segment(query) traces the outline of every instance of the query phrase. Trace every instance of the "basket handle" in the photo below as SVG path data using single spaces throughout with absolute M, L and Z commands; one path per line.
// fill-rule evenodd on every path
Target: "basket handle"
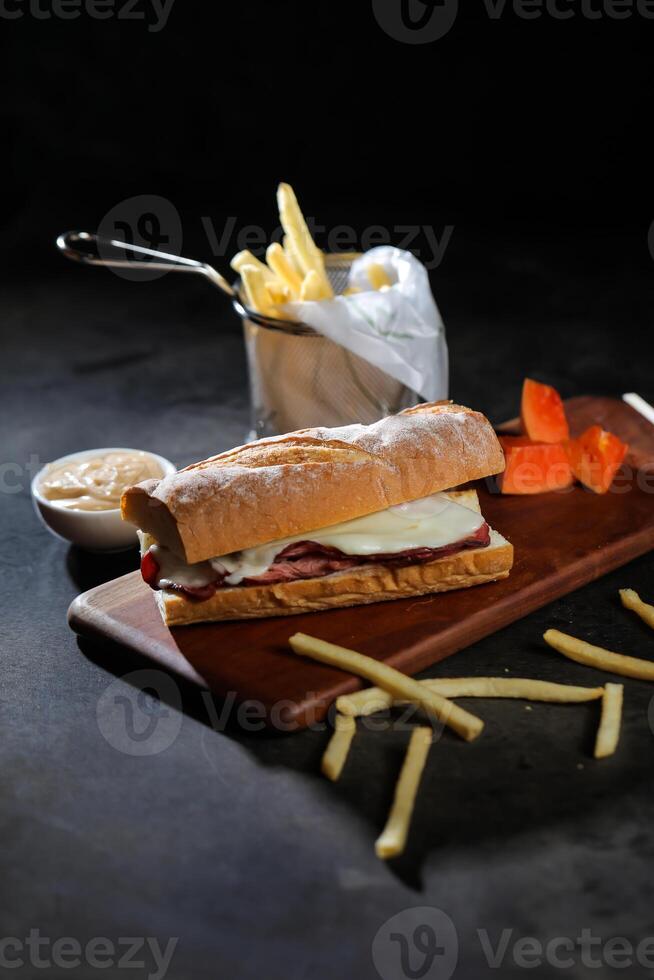
M 154 250 L 119 240 L 110 239 L 86 232 L 70 231 L 59 235 L 55 244 L 68 259 L 90 265 L 119 268 L 185 272 L 194 272 L 202 275 L 233 299 L 236 295 L 235 291 L 226 279 L 210 265 L 191 259 Z M 126 254 L 151 257 L 154 261 L 142 261 L 126 258 Z M 111 254 L 115 252 L 116 258 Z

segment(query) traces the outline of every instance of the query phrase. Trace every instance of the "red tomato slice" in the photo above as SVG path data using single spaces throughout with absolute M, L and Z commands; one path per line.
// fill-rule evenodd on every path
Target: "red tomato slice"
M 150 551 L 146 551 L 141 560 L 141 572 L 143 580 L 153 589 L 158 589 L 159 566 L 156 560 Z

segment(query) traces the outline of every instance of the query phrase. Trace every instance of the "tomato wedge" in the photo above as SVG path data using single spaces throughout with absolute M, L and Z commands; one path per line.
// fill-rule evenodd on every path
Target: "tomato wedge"
M 573 474 L 579 481 L 594 492 L 600 494 L 607 492 L 630 447 L 613 434 L 605 430 L 599 425 L 593 425 L 577 438 L 569 441 L 565 446 Z
M 524 433 L 532 440 L 544 443 L 556 443 L 566 441 L 569 437 L 569 429 L 562 400 L 558 392 L 552 387 L 528 378 L 523 383 L 521 406 L 521 420 Z
M 501 493 L 506 494 L 538 494 L 566 488 L 572 484 L 573 476 L 565 447 L 561 444 L 551 444 L 535 441 L 523 436 L 515 437 L 501 435 L 499 439 L 505 454 L 506 468 L 500 479 Z

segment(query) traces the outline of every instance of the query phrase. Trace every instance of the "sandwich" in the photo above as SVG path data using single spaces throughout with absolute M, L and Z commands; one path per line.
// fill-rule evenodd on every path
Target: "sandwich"
M 139 528 L 142 577 L 153 590 L 166 625 L 290 615 L 417 596 L 472 586 L 507 577 L 513 562 L 513 546 L 484 521 L 475 491 L 460 486 L 504 470 L 504 454 L 488 419 L 475 411 L 449 403 L 422 404 L 369 425 L 306 429 L 276 437 L 258 440 L 192 465 L 176 473 L 129 487 L 121 498 L 122 517 Z

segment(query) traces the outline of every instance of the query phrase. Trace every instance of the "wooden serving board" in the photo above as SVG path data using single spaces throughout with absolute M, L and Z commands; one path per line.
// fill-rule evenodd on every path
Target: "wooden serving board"
M 579 397 L 565 405 L 574 435 L 597 421 L 631 444 L 626 463 L 627 481 L 618 478 L 622 491 L 597 496 L 579 487 L 570 492 L 505 498 L 481 483 L 478 487 L 483 512 L 488 522 L 510 540 L 515 548 L 515 565 L 508 579 L 469 589 L 342 610 L 254 621 L 167 628 L 163 625 L 151 591 L 136 572 L 90 590 L 74 600 L 69 611 L 69 624 L 81 635 L 119 642 L 221 697 L 236 695 L 237 701 L 253 700 L 264 707 L 269 722 L 277 727 L 302 727 L 323 717 L 334 698 L 362 686 L 354 677 L 291 654 L 286 641 L 298 629 L 364 652 L 411 674 L 419 671 L 542 606 L 654 548 L 654 427 L 624 403 L 608 398 Z

